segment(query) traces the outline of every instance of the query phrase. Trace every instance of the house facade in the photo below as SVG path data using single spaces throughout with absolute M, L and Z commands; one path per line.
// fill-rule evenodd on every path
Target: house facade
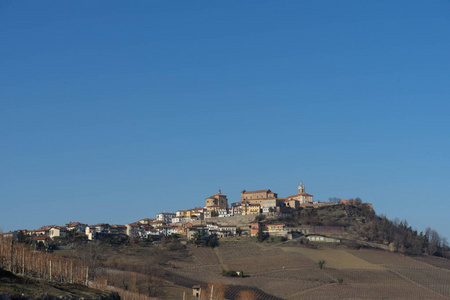
M 260 190 L 250 191 L 243 190 L 241 193 L 241 203 L 246 202 L 250 203 L 251 204 L 257 204 L 261 206 L 262 206 L 263 199 L 264 200 L 274 200 L 278 197 L 277 193 L 272 192 L 269 188 L 264 190 Z
M 175 213 L 171 213 L 163 212 L 156 215 L 156 219 L 165 223 L 172 223 L 172 219 L 177 216 L 176 215 Z
M 64 227 L 59 226 L 55 226 L 49 229 L 49 236 L 52 240 L 53 239 L 56 237 L 65 237 L 67 233 L 67 229 Z
M 258 204 L 252 204 L 248 202 L 243 202 L 241 205 L 241 215 L 245 215 L 260 214 L 261 212 L 261 206 Z
M 86 227 L 85 232 L 89 240 L 93 240 L 96 239 L 96 235 L 99 233 L 109 233 L 110 231 L 109 229 L 110 225 L 106 223 L 99 223 L 101 224 L 90 225 Z
M 231 214 L 234 215 L 241 215 L 241 203 L 239 202 L 235 203 L 232 203 L 231 208 Z
M 251 224 L 251 228 L 250 232 L 251 236 L 256 236 L 258 232 L 260 227 L 263 227 L 264 230 L 264 225 L 260 222 L 252 222 Z
M 80 222 L 70 222 L 66 224 L 66 227 L 67 231 L 71 231 L 74 230 L 78 233 L 85 233 L 85 230 L 87 226 L 88 225 Z
M 140 235 L 140 228 L 138 224 L 134 223 L 129 223 L 131 224 L 126 224 L 126 234 L 130 237 L 134 238 L 135 237 L 139 237 Z

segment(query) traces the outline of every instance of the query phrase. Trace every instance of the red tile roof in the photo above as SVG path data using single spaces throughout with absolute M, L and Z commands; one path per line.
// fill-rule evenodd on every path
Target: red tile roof
M 303 193 L 299 194 L 293 195 L 286 197 L 286 199 L 298 196 L 313 196 L 313 195 L 306 193 Z

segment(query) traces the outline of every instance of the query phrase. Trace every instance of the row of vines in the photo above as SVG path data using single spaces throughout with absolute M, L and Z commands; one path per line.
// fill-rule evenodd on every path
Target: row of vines
M 40 251 L 32 250 L 29 245 L 17 243 L 11 238 L 0 236 L 0 268 L 10 271 L 15 274 L 19 274 L 47 280 L 69 283 L 88 284 L 89 269 L 87 265 L 77 260 L 63 257 Z

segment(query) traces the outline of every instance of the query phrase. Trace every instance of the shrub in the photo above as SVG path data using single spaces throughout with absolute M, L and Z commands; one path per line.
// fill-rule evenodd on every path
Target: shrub
M 269 236 L 269 234 L 264 232 L 264 229 L 262 225 L 258 228 L 257 237 L 257 241 L 261 243 L 262 242 L 268 238 Z
M 244 277 L 244 275 L 243 271 L 238 271 L 228 270 L 228 271 L 224 269 L 222 269 L 222 276 L 229 277 L 242 277 L 240 278 Z
M 318 263 L 319 268 L 322 269 L 324 268 L 325 262 L 324 260 L 320 260 Z
M 257 215 L 254 220 L 255 221 L 262 221 L 266 218 L 265 215 L 261 214 L 259 215 Z

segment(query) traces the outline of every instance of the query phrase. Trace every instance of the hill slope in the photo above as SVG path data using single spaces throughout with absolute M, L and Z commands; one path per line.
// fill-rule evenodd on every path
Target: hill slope
M 33 279 L 26 277 L 17 276 L 10 272 L 0 269 L 0 294 L 5 294 L 14 296 L 14 299 L 29 298 L 54 297 L 68 299 L 76 298 L 110 300 L 115 300 L 120 299 L 116 293 L 104 292 L 86 287 L 86 286 L 75 284 L 66 284 Z

